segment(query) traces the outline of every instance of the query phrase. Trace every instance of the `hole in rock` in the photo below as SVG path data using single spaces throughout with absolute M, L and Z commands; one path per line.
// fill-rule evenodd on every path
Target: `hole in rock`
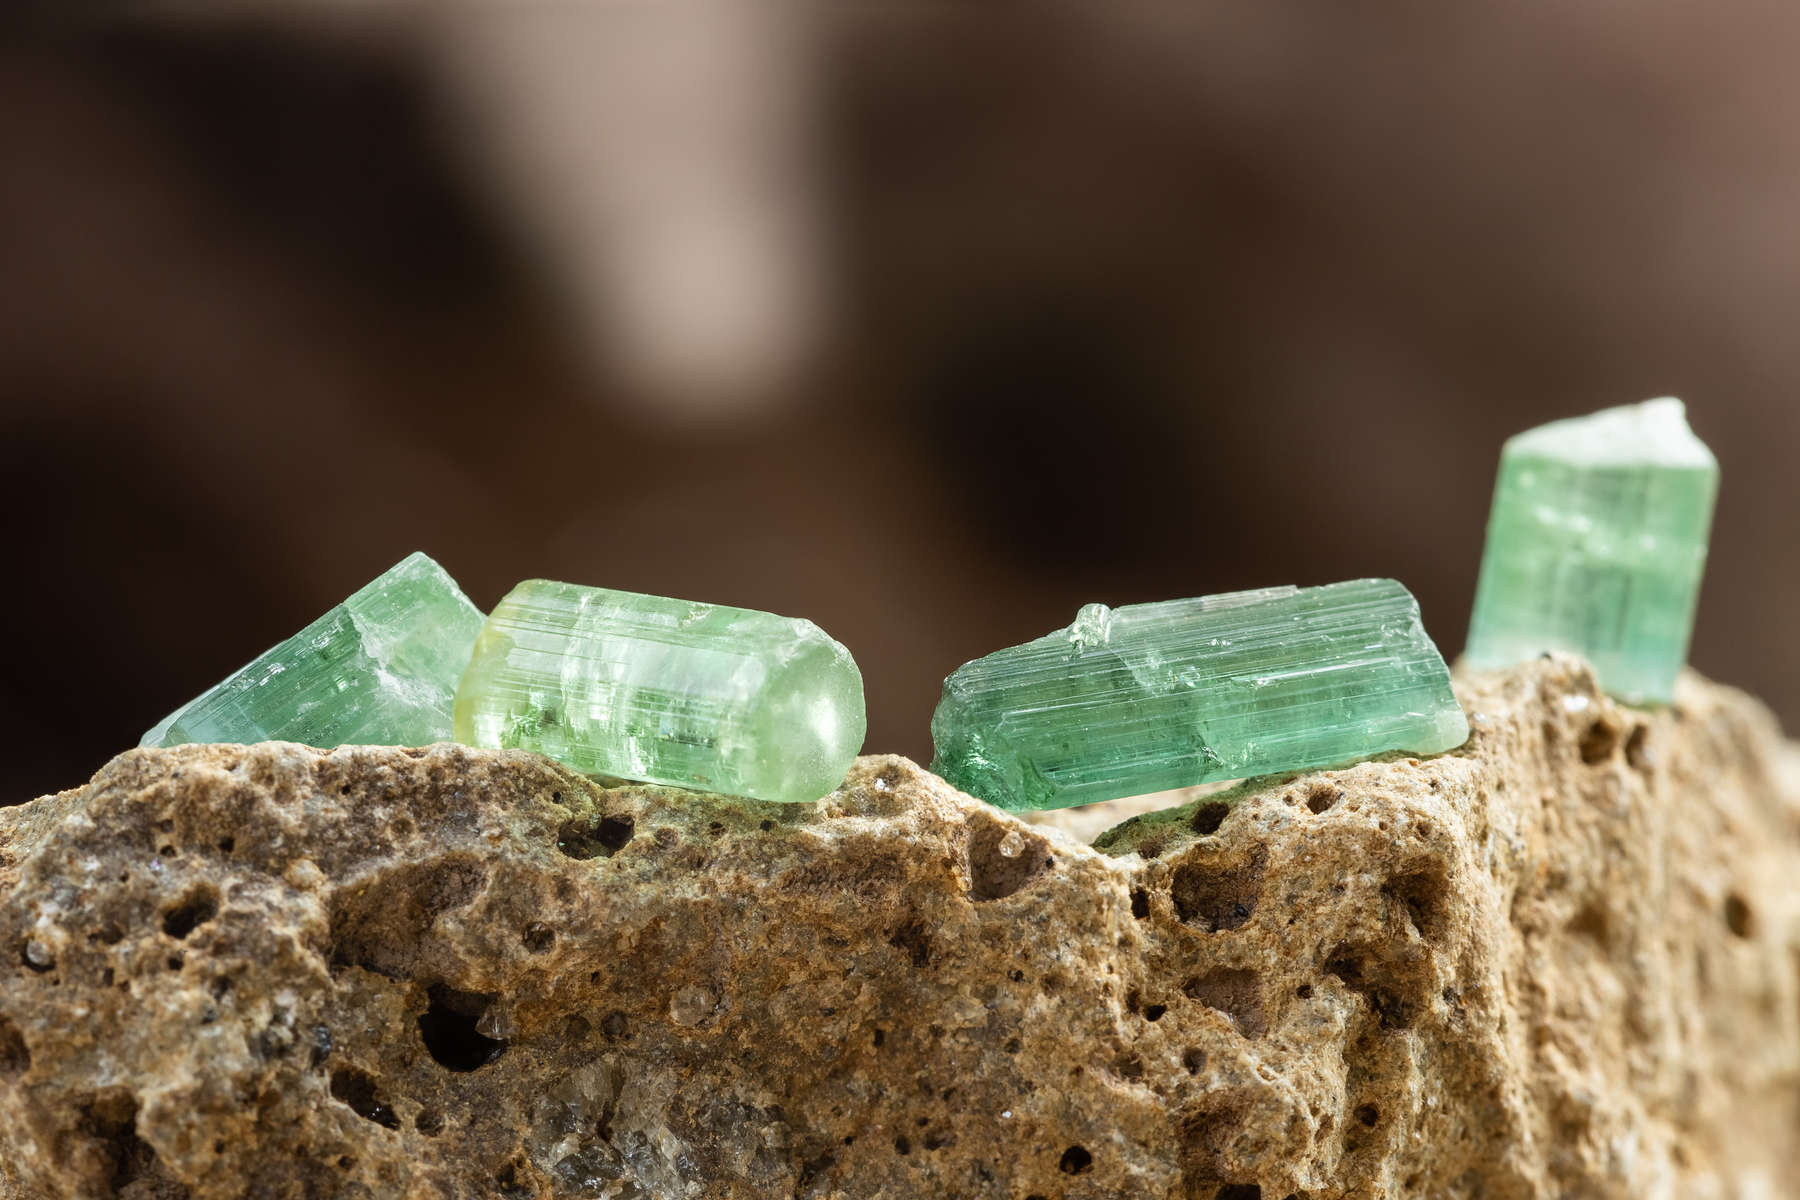
M 831 1170 L 835 1165 L 835 1157 L 827 1151 L 802 1162 L 796 1185 L 799 1194 L 805 1194 L 813 1183 Z
M 1654 763 L 1649 744 L 1649 725 L 1639 723 L 1634 727 L 1626 742 L 1626 756 L 1628 764 L 1633 768 L 1640 771 L 1648 771 Z
M 566 856 L 580 860 L 588 860 L 599 857 L 610 857 L 624 848 L 633 838 L 635 831 L 635 818 L 628 813 L 585 819 L 570 819 L 559 828 L 557 847 Z
M 1303 984 L 1296 988 L 1295 994 L 1298 999 L 1310 999 L 1313 995 L 1313 987 L 1309 984 Z
M 217 844 L 218 849 L 222 854 L 231 855 L 235 848 L 235 839 L 228 836 L 219 840 Z
M 922 922 L 915 920 L 906 923 L 889 936 L 889 944 L 906 953 L 915 968 L 925 968 L 931 966 L 932 956 L 929 933 Z
M 629 1036 L 629 1024 L 627 1016 L 622 1012 L 616 1010 L 608 1013 L 602 1020 L 601 1025 L 602 1033 L 611 1040 L 623 1040 Z
M 1156 1004 L 1152 1004 L 1144 1008 L 1143 1015 L 1147 1021 L 1154 1022 L 1158 1020 L 1164 1015 L 1167 1010 L 1166 1005 Z
M 1724 914 L 1726 923 L 1731 933 L 1740 938 L 1750 938 L 1752 921 L 1751 912 L 1746 901 L 1736 893 L 1728 894 L 1724 903 Z
M 1610 759 L 1618 745 L 1619 729 L 1608 720 L 1602 719 L 1592 723 L 1580 739 L 1579 748 L 1583 762 L 1592 765 L 1600 764 Z
M 399 1118 L 381 1097 L 377 1081 L 364 1071 L 353 1067 L 342 1067 L 332 1072 L 330 1079 L 330 1094 L 365 1119 L 390 1129 L 399 1129 Z
M 415 1116 L 414 1125 L 415 1129 L 424 1136 L 434 1137 L 441 1133 L 444 1123 L 444 1119 L 441 1113 L 435 1109 L 429 1108 L 424 1108 Z
M 1177 868 L 1171 880 L 1170 895 L 1180 920 L 1214 932 L 1241 928 L 1254 914 L 1262 883 L 1262 869 L 1259 862 L 1233 866 L 1190 861 Z
M 1403 905 L 1410 922 L 1423 938 L 1433 941 L 1441 931 L 1441 916 L 1449 885 L 1440 865 L 1429 863 L 1409 870 L 1388 881 L 1383 887 L 1383 894 Z
M 1332 808 L 1341 798 L 1342 794 L 1340 790 L 1332 787 L 1322 785 L 1313 787 L 1308 794 L 1307 807 L 1313 814 L 1321 814 Z
M 1205 1051 L 1197 1048 L 1190 1048 L 1183 1052 L 1182 1060 L 1188 1074 L 1195 1075 L 1205 1068 L 1208 1059 Z
M 1259 977 L 1253 971 L 1234 968 L 1216 968 L 1206 974 L 1189 981 L 1183 989 L 1188 996 L 1230 1017 L 1240 1032 L 1250 1038 L 1259 1037 L 1267 1030 Z
M 884 1044 L 885 1038 L 885 1031 L 878 1028 L 873 1031 L 872 1038 L 872 1045 L 878 1049 Z
M 1363 955 L 1340 945 L 1325 965 L 1327 973 L 1339 979 L 1346 987 L 1364 997 L 1377 1017 L 1381 1028 L 1387 1030 L 1407 1029 L 1413 1023 L 1415 1010 L 1423 1000 L 1422 994 L 1416 997 L 1403 994 L 1385 981 L 1369 977 L 1366 971 L 1367 963 Z
M 17 1027 L 8 1018 L 0 1017 L 0 1076 L 16 1077 L 22 1075 L 29 1069 L 31 1062 L 29 1049 Z
M 363 882 L 335 893 L 330 902 L 331 959 L 336 964 L 361 966 L 393 978 L 405 977 L 413 968 L 419 942 L 443 915 L 470 905 L 487 885 L 487 866 L 468 854 L 451 852 L 433 860 L 406 862 L 380 870 Z
M 1133 917 L 1141 920 L 1149 917 L 1150 913 L 1149 894 L 1145 888 L 1133 888 L 1130 894 L 1130 906 Z
M 904 1156 L 910 1155 L 911 1151 L 911 1143 L 908 1137 L 902 1135 L 897 1137 L 894 1142 L 894 1148 L 897 1154 Z
M 538 1190 L 534 1182 L 534 1174 L 528 1162 L 521 1157 L 515 1157 L 503 1165 L 496 1175 L 496 1184 L 503 1196 L 535 1196 Z
M 163 932 L 178 940 L 186 939 L 196 928 L 212 920 L 219 912 L 219 901 L 217 893 L 208 887 L 191 893 L 176 906 L 164 913 L 162 924 Z
M 595 838 L 606 849 L 615 853 L 623 849 L 630 841 L 634 835 L 635 823 L 634 817 L 628 814 L 607 816 L 600 819 L 596 827 Z
M 1201 805 L 1196 811 L 1190 822 L 1190 827 L 1197 835 L 1208 836 L 1216 832 L 1230 813 L 1230 806 L 1223 802 L 1214 801 Z
M 1221 1187 L 1215 1194 L 1215 1200 L 1261 1200 L 1262 1194 L 1260 1185 L 1252 1184 L 1231 1184 Z
M 102 1195 L 139 1194 L 185 1196 L 187 1192 L 176 1183 L 167 1191 L 156 1185 L 170 1183 L 162 1171 L 155 1150 L 137 1134 L 136 1123 L 139 1107 L 135 1097 L 120 1088 L 99 1093 L 81 1108 L 81 1129 L 95 1139 L 94 1152 L 105 1163 L 107 1188 Z
M 545 924 L 533 923 L 526 928 L 522 937 L 522 943 L 529 952 L 536 954 L 544 953 L 551 949 L 554 944 L 556 936 L 555 931 Z
M 494 1062 L 507 1048 L 507 1041 L 490 1038 L 478 1032 L 477 1024 L 497 997 L 493 995 L 458 991 L 443 985 L 434 985 L 429 989 L 430 1007 L 418 1020 L 418 1027 L 426 1049 L 438 1064 L 453 1072 L 469 1072 Z
M 1367 1127 L 1374 1127 L 1379 1122 L 1379 1111 L 1377 1106 L 1373 1104 L 1364 1104 L 1357 1107 L 1354 1111 L 1357 1120 Z
M 1568 926 L 1571 932 L 1590 939 L 1603 947 L 1609 946 L 1611 938 L 1611 924 L 1609 916 L 1603 904 L 1598 901 L 1591 901 L 1580 909 Z
M 992 819 L 978 818 L 970 834 L 967 857 L 971 896 L 978 901 L 999 899 L 1016 893 L 1052 863 L 1046 856 L 1047 844 L 1041 837 L 1030 835 Z
M 1092 1155 L 1087 1149 L 1079 1145 L 1072 1145 L 1065 1149 L 1059 1161 L 1059 1170 L 1066 1174 L 1074 1175 L 1083 1173 L 1091 1169 L 1093 1160 Z
M 1248 1117 L 1248 1103 L 1242 1095 L 1224 1094 L 1215 1091 L 1209 1093 L 1201 1104 L 1184 1112 L 1179 1119 L 1179 1150 L 1182 1169 L 1192 1178 L 1218 1180 L 1228 1175 L 1224 1151 L 1237 1136 Z

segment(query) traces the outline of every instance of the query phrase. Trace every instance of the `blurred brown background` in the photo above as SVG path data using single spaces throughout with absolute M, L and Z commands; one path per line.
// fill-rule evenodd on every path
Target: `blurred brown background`
M 854 649 L 869 687 L 870 748 L 929 757 L 928 718 L 943 676 L 963 660 L 1064 624 L 1078 606 L 1386 573 L 1409 583 L 1447 654 L 1461 647 L 1500 440 L 1539 421 L 1673 392 L 1726 473 L 1694 661 L 1800 718 L 1800 638 L 1793 629 L 1800 371 L 1800 9 L 1749 4 L 1273 3 L 1187 11 L 1112 5 L 797 7 L 507 4 L 138 11 L 63 6 L 16 13 L 0 40 L 0 480 L 10 552 L 3 801 L 76 784 L 158 718 L 417 547 L 437 556 L 484 607 L 520 577 L 540 575 L 809 615 Z

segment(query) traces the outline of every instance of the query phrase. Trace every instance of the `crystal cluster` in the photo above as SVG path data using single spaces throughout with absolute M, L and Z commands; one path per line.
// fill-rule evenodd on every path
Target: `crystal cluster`
M 1550 649 L 1585 655 L 1606 691 L 1629 702 L 1668 701 L 1686 657 L 1703 572 L 1719 469 L 1711 452 L 1689 430 L 1680 400 L 1662 399 L 1541 426 L 1510 439 L 1503 451 L 1466 654 L 1471 667 L 1503 668 Z
M 1209 782 L 1341 763 L 1395 749 L 1430 755 L 1464 743 L 1469 731 L 1442 657 L 1422 627 L 1418 606 L 1406 588 L 1391 580 L 1361 580 L 1308 589 L 1281 588 L 1122 607 L 1088 605 L 1069 628 L 965 664 L 948 678 L 932 723 L 935 772 L 969 793 L 1012 810 L 1063 807 Z
M 417 745 L 451 737 L 474 746 L 536 750 L 582 771 L 774 801 L 810 802 L 836 789 L 861 747 L 866 725 L 861 675 L 847 650 L 806 619 L 537 579 L 519 584 L 485 620 L 437 563 L 417 553 L 157 726 L 142 744 L 292 740 L 328 747 L 351 742 Z M 1086 606 L 1070 628 L 965 664 L 947 679 L 931 725 L 937 773 L 964 790 L 1009 810 L 1063 807 L 1217 781 L 1341 764 L 1386 752 L 1441 753 L 1464 743 L 1469 727 L 1411 594 L 1394 580 L 1367 579 L 1308 589 L 1289 587 L 1122 607 Z M 1607 690 L 1628 701 L 1667 700 L 1686 657 L 1719 472 L 1710 451 L 1689 432 L 1680 401 L 1665 399 L 1544 426 L 1510 439 L 1503 453 L 1467 655 L 1474 667 L 1501 667 L 1555 648 L 1587 656 Z
M 837 788 L 862 744 L 866 724 L 861 676 L 849 652 L 810 621 L 733 608 L 543 580 L 520 583 L 495 609 L 483 629 L 455 700 L 455 738 L 470 745 L 535 750 L 585 771 L 768 800 L 813 801 Z
M 143 737 L 141 746 L 168 746 L 193 742 L 249 743 L 282 739 L 326 748 L 351 743 L 417 746 L 450 738 L 454 693 L 482 623 L 482 615 L 438 564 L 422 553 L 414 553 L 295 634 L 164 719 Z

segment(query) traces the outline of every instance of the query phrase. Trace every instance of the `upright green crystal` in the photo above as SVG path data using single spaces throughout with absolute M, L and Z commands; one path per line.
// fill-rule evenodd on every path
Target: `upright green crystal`
M 483 629 L 456 696 L 456 739 L 477 746 L 536 750 L 584 771 L 768 800 L 807 803 L 836 789 L 862 745 L 866 724 L 861 676 L 848 651 L 809 621 L 754 611 L 533 579 L 517 586 L 495 609 Z
M 1667 702 L 1686 658 L 1704 567 L 1718 476 L 1717 460 L 1689 429 L 1680 400 L 1666 398 L 1542 426 L 1510 439 L 1503 450 L 1466 654 L 1474 668 L 1502 668 L 1554 649 L 1585 655 L 1606 691 L 1628 702 Z
M 423 745 L 450 738 L 454 692 L 481 626 L 482 616 L 442 568 L 423 553 L 414 553 L 308 625 L 165 719 L 142 738 L 142 746 L 168 746 L 194 742 L 248 743 L 283 739 L 325 748 L 344 744 Z
M 1469 731 L 1442 658 L 1422 627 L 1418 606 L 1406 588 L 1392 580 L 1361 580 L 1308 589 L 1289 587 L 1122 607 L 1086 606 L 1067 629 L 968 663 L 947 678 L 932 724 L 935 772 L 969 793 L 1010 810 L 1064 807 L 1210 782 L 1343 763 L 1388 751 L 1439 753 L 1463 744 Z

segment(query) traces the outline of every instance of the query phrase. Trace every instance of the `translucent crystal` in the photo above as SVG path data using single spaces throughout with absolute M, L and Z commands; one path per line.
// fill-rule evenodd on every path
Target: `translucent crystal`
M 1631 702 L 1668 701 L 1687 654 L 1704 567 L 1719 470 L 1713 455 L 1689 430 L 1681 401 L 1667 398 L 1554 423 L 1517 435 L 1503 450 L 1466 654 L 1471 667 L 1501 668 L 1554 649 L 1585 655 L 1607 692 Z
M 249 743 L 282 739 L 326 748 L 344 744 L 423 745 L 450 738 L 454 692 L 481 626 L 482 616 L 443 569 L 423 553 L 414 553 L 308 625 L 165 719 L 142 738 L 143 746 L 167 746 L 193 742 Z
M 1124 607 L 1086 606 L 1069 628 L 966 664 L 948 678 L 932 723 L 936 772 L 957 786 L 1000 807 L 1017 810 L 1069 806 L 1215 781 L 1342 763 L 1395 749 L 1434 754 L 1463 744 L 1469 731 L 1442 658 L 1422 627 L 1418 606 L 1406 588 L 1391 580 L 1362 580 L 1309 589 L 1288 587 Z
M 768 800 L 813 801 L 837 788 L 862 744 L 866 723 L 861 676 L 848 651 L 809 621 L 754 611 L 535 579 L 518 585 L 488 617 L 458 691 L 455 712 L 456 738 L 471 745 L 536 750 L 584 771 Z

